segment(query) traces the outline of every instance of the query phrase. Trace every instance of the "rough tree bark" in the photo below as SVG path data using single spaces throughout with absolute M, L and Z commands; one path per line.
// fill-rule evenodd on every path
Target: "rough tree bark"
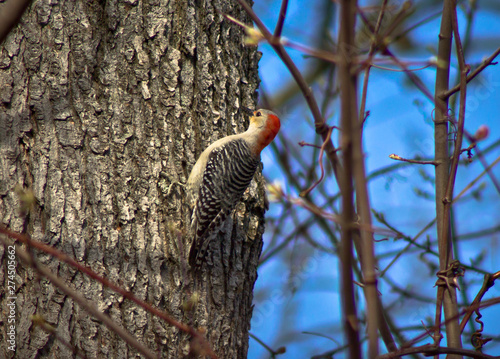
M 183 303 L 191 297 L 193 281 L 186 260 L 190 242 L 188 231 L 189 213 L 182 188 L 174 186 L 169 194 L 168 186 L 174 181 L 185 182 L 197 157 L 208 144 L 221 137 L 243 131 L 248 124 L 245 108 L 254 109 L 256 98 L 258 52 L 244 45 L 244 31 L 221 18 L 220 11 L 248 23 L 248 18 L 233 0 L 149 0 L 99 1 L 35 0 L 0 49 L 0 216 L 2 224 L 60 249 L 97 272 L 182 321 L 206 329 L 206 336 L 220 358 L 246 358 L 257 262 L 262 245 L 264 202 L 262 175 L 258 174 L 230 222 L 221 235 L 224 246 L 218 246 L 208 260 L 214 264 L 202 273 L 204 280 L 199 287 L 200 299 L 195 310 L 183 310 Z M 33 324 L 30 317 L 37 313 L 56 328 L 58 334 L 89 358 L 120 358 L 137 357 L 137 353 L 101 323 L 97 322 L 45 279 L 39 279 L 31 268 L 17 264 L 16 353 L 6 349 L 4 314 L 0 320 L 0 356 L 7 358 L 69 358 L 74 354 L 52 336 Z M 163 358 L 180 358 L 188 354 L 190 338 L 70 267 L 38 252 L 38 259 Z M 14 189 L 17 184 L 32 190 L 37 200 L 35 208 L 25 217 L 19 215 L 19 199 Z M 2 245 L 0 283 L 6 283 L 4 264 L 6 253 Z M 0 291 L 0 308 L 5 312 L 6 291 Z

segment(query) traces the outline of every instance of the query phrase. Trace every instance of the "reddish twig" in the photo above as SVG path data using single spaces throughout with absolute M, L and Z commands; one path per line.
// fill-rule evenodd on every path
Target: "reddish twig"
M 297 144 L 302 147 L 306 146 L 313 147 L 319 149 L 321 149 L 322 146 L 317 145 L 305 142 L 306 141 L 301 141 Z
M 476 146 L 474 150 L 476 153 L 477 157 L 482 165 L 486 170 L 489 177 L 497 191 L 500 195 L 500 184 L 493 172 L 488 169 L 491 166 L 488 166 L 487 162 L 481 150 Z M 473 143 L 476 142 L 476 141 L 475 137 L 466 131 L 464 129 L 464 134 L 469 142 Z
M 205 348 L 211 358 L 216 358 L 215 354 L 209 346 L 203 335 L 187 325 L 177 321 L 164 312 L 143 301 L 124 289 L 116 285 L 107 279 L 97 274 L 88 267 L 82 265 L 69 256 L 54 248 L 38 241 L 32 239 L 28 240 L 28 235 L 19 234 L 0 226 L 0 233 L 4 234 L 25 244 L 30 243 L 31 247 L 38 249 L 52 256 L 57 259 L 70 265 L 95 280 L 126 298 L 132 301 L 152 314 L 162 319 L 166 322 L 182 331 L 187 333 L 194 337 L 206 346 Z
M 79 293 L 72 289 L 50 270 L 45 265 L 38 264 L 34 267 L 30 254 L 23 250 L 17 247 L 16 252 L 16 256 L 22 260 L 22 261 L 31 266 L 41 275 L 48 279 L 52 284 L 74 300 L 81 307 L 90 314 L 99 320 L 111 330 L 119 336 L 127 343 L 147 358 L 152 359 L 156 359 L 156 355 L 151 352 L 148 348 L 141 343 L 127 331 L 99 309 L 95 303 L 86 299 Z M 1 228 L 0 227 L 0 232 L 14 238 L 22 240 L 16 237 L 25 237 Z M 8 244 L 7 240 L 0 235 L 0 241 L 5 246 L 9 245 Z M 32 240 L 31 243 L 36 248 L 37 242 Z M 24 239 L 23 243 L 27 243 L 26 237 Z
M 287 195 L 281 191 L 280 198 L 285 201 L 303 208 L 317 216 L 337 224 L 342 224 L 342 220 L 340 216 L 336 214 L 329 212 L 302 198 L 294 197 Z M 356 222 L 352 222 L 347 224 L 348 227 L 352 229 L 369 232 L 370 233 L 392 237 L 398 237 L 401 235 L 395 231 L 391 229 L 387 229 L 379 227 L 365 225 Z
M 330 127 L 328 131 L 327 137 L 320 148 L 319 157 L 318 159 L 321 171 L 321 175 L 319 179 L 312 185 L 306 190 L 302 191 L 299 195 L 303 197 L 307 196 L 318 184 L 322 182 L 325 173 L 323 163 L 323 156 L 324 150 L 328 142 L 329 140 L 330 142 L 332 132 L 334 127 Z

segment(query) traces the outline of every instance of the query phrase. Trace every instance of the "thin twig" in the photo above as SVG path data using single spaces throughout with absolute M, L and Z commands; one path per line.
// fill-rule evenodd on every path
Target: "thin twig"
M 401 236 L 408 240 L 408 244 L 394 256 L 390 263 L 380 272 L 379 277 L 382 278 L 391 266 L 410 248 L 415 242 L 418 238 L 434 225 L 435 221 L 436 220 L 434 220 L 430 222 L 419 231 L 413 238 L 408 237 L 404 236 L 401 232 Z M 392 228 L 390 229 L 394 230 L 396 229 Z
M 52 284 L 63 292 L 90 314 L 107 326 L 111 331 L 119 336 L 128 344 L 146 357 L 151 359 L 155 359 L 158 357 L 134 337 L 107 315 L 98 309 L 97 305 L 93 302 L 86 299 L 79 293 L 72 289 L 50 270 L 43 265 L 37 264 L 34 268 L 39 274 L 47 278 Z M 24 250 L 17 246 L 16 251 L 16 255 L 24 262 L 28 265 L 32 266 L 31 256 Z M 0 240 L 4 246 L 10 245 L 6 239 L 0 236 Z M 7 234 L 3 230 L 2 233 Z M 33 240 L 32 244 L 36 242 Z
M 466 82 L 468 83 L 472 80 L 478 75 L 487 67 L 491 65 L 496 65 L 497 63 L 492 61 L 500 54 L 500 47 L 493 52 L 493 54 L 486 59 L 475 69 L 467 76 Z M 460 83 L 455 86 L 447 91 L 443 93 L 439 96 L 440 98 L 444 99 L 448 98 L 460 90 Z
M 299 194 L 301 196 L 299 197 L 304 197 L 308 195 L 319 183 L 321 183 L 324 177 L 325 172 L 323 164 L 323 154 L 326 146 L 330 140 L 333 129 L 333 127 L 330 127 L 328 133 L 327 137 L 323 143 L 320 149 L 319 157 L 318 161 L 320 166 L 321 171 L 321 175 L 319 179 L 312 185 L 307 189 L 303 191 Z
M 438 161 L 417 160 L 403 158 L 398 155 L 394 154 L 390 154 L 389 157 L 391 159 L 414 164 L 421 164 L 428 165 L 428 164 L 436 166 L 440 164 L 440 162 Z
M 279 38 L 281 35 L 284 24 L 284 23 L 286 16 L 288 4 L 288 0 L 282 0 L 278 21 L 275 28 L 274 33 L 274 37 L 275 37 Z
M 196 338 L 204 347 L 208 354 L 212 359 L 217 357 L 210 347 L 203 335 L 191 327 L 172 318 L 166 313 L 141 300 L 131 293 L 116 285 L 107 279 L 99 275 L 87 267 L 80 264 L 70 257 L 58 250 L 41 242 L 34 240 L 30 238 L 30 245 L 34 248 L 38 249 L 70 265 L 79 271 L 94 279 L 112 290 L 120 294 L 124 297 L 132 301 L 152 314 L 162 319 L 169 324 L 176 327 L 182 331 L 187 333 Z M 28 244 L 28 235 L 20 234 L 9 230 L 1 226 L 0 227 L 0 233 L 4 234 L 25 244 Z
M 383 18 L 388 1 L 389 0 L 384 0 L 382 4 L 378 19 L 375 27 L 373 31 L 373 40 L 370 46 L 370 49 L 368 55 L 367 64 L 364 75 L 362 93 L 360 107 L 360 116 L 364 116 L 365 112 L 366 104 L 367 92 L 369 75 L 371 66 L 374 66 L 371 62 L 375 53 L 375 51 L 378 45 L 378 34 Z M 359 121 L 363 123 L 363 120 Z
M 328 212 L 305 199 L 291 196 L 283 195 L 283 200 L 284 200 L 290 203 L 301 207 L 320 217 L 337 224 L 342 224 L 342 220 L 341 216 Z M 397 232 L 378 227 L 361 224 L 354 222 L 352 222 L 345 225 L 352 229 L 368 232 L 391 237 L 398 237 L 399 235 Z
M 486 170 L 486 172 L 491 181 L 496 189 L 498 194 L 500 194 L 500 184 L 496 177 L 493 173 L 492 171 L 488 170 L 489 167 L 485 158 L 481 150 L 480 150 L 477 145 L 474 149 L 474 153 L 475 152 L 477 157 L 482 165 Z M 466 131 L 464 131 L 464 135 L 466 136 L 468 141 L 470 142 L 474 141 L 473 136 L 472 136 Z
M 460 316 L 470 312 L 473 312 L 481 308 L 486 308 L 500 303 L 500 297 L 496 297 L 486 301 L 468 306 L 469 307 L 465 308 L 455 316 L 448 319 L 444 322 L 439 325 L 445 325 L 451 321 L 456 321 Z M 398 352 L 390 353 L 385 355 L 396 355 L 396 358 L 399 352 L 407 349 L 411 349 L 412 346 L 426 336 L 427 336 L 427 331 L 417 336 L 410 341 L 404 344 Z M 395 356 L 382 356 L 378 358 L 390 358 Z M 435 331 L 435 327 L 430 329 Z
M 484 295 L 494 284 L 495 280 L 498 279 L 500 272 L 498 272 L 492 275 L 490 274 L 485 274 L 482 287 L 471 304 L 473 306 L 474 306 L 478 305 L 481 301 Z M 472 315 L 473 311 L 471 311 L 466 313 L 466 314 L 462 320 L 460 326 L 460 332 L 462 333 L 465 328 L 466 325 Z
M 389 48 L 389 44 L 385 44 L 384 54 L 390 57 L 399 67 L 403 69 L 405 73 L 408 77 L 421 92 L 432 102 L 434 102 L 434 97 L 430 91 L 425 85 L 421 79 L 414 73 L 409 70 L 407 65 L 403 62 L 395 55 L 393 53 Z M 373 31 L 375 30 L 366 17 L 364 13 L 360 9 L 359 13 L 360 17 L 367 26 Z M 447 110 L 444 106 L 443 111 Z
M 397 352 L 385 354 L 378 357 L 377 359 L 389 359 L 398 358 L 409 355 L 416 354 L 423 354 L 426 356 L 432 356 L 442 354 L 452 354 L 463 355 L 471 358 L 480 359 L 498 359 L 498 357 L 493 356 L 481 353 L 474 350 L 443 347 L 437 347 L 431 344 L 427 344 L 422 346 L 409 348 L 405 348 L 397 351 Z
M 391 18 L 393 18 L 392 23 L 388 26 L 386 28 L 383 34 L 382 33 L 382 38 L 388 38 L 390 35 L 398 26 L 405 18 L 407 16 L 410 14 L 409 11 L 410 10 L 412 6 L 411 2 L 407 1 L 404 1 L 399 11 L 396 15 Z
M 399 60 L 389 49 L 386 43 L 384 53 L 390 57 L 398 66 L 402 68 L 407 76 L 429 101 L 435 105 L 436 109 L 440 109 L 442 113 L 448 113 L 448 107 L 441 102 L 436 100 L 439 99 L 443 101 L 447 100 L 449 96 L 459 90 L 459 84 L 452 89 L 454 92 L 448 95 L 448 89 L 440 91 L 441 93 L 436 92 L 436 96 L 432 95 L 423 82 L 416 74 L 410 71 L 405 63 Z M 469 82 L 490 64 L 497 64 L 492 62 L 493 60 L 500 52 L 500 48 L 499 48 L 475 70 L 467 77 Z M 494 185 L 498 193 L 500 194 L 500 184 L 492 172 L 488 171 L 487 173 Z M 488 168 L 487 164 L 482 155 L 481 151 L 476 147 L 475 151 L 483 167 Z M 364 15 L 362 11 L 360 11 L 360 17 L 373 32 L 373 27 Z M 474 142 L 473 136 L 466 131 L 463 131 L 469 142 Z M 438 64 L 438 72 L 440 72 L 442 64 Z M 438 59 L 442 60 L 438 53 Z M 438 80 L 435 84 L 439 84 Z M 445 83 L 448 84 L 448 79 Z M 450 38 L 450 45 L 451 43 L 451 36 Z M 449 58 L 447 62 L 449 65 Z
M 396 42 L 407 34 L 419 27 L 431 21 L 432 21 L 442 13 L 441 9 L 438 11 L 429 15 L 421 20 L 420 20 L 411 26 L 407 28 L 393 37 L 393 42 Z
M 459 199 L 462 195 L 479 181 L 479 179 L 489 172 L 494 166 L 500 162 L 500 155 L 496 160 L 491 163 L 485 170 L 472 181 L 453 199 L 453 203 L 454 202 Z
M 385 67 L 371 63 L 373 64 L 371 66 L 382 70 L 394 72 L 413 72 L 422 70 L 430 67 L 433 64 L 429 63 L 427 64 L 418 68 L 412 69 L 400 69 L 402 70 L 393 69 Z
M 278 355 L 283 354 L 287 351 L 286 350 L 284 347 L 279 348 L 276 350 L 274 350 L 259 338 L 253 334 L 251 333 L 249 333 L 249 337 L 253 338 L 256 341 L 263 347 L 271 354 L 272 358 L 274 358 Z

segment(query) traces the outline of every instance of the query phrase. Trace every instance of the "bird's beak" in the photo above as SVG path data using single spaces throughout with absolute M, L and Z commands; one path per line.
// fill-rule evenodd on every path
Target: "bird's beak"
M 250 117 L 249 119 L 250 123 L 254 123 L 255 121 L 255 112 L 257 111 L 254 111 Z

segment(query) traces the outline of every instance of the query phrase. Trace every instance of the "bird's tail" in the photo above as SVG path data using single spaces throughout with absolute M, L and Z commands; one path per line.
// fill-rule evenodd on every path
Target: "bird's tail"
M 199 233 L 197 229 L 195 229 L 195 237 L 192 244 L 189 255 L 189 263 L 191 267 L 200 267 L 205 260 L 211 241 L 216 238 L 225 222 L 226 218 L 227 218 L 230 211 L 220 211 L 207 228 L 203 233 Z

